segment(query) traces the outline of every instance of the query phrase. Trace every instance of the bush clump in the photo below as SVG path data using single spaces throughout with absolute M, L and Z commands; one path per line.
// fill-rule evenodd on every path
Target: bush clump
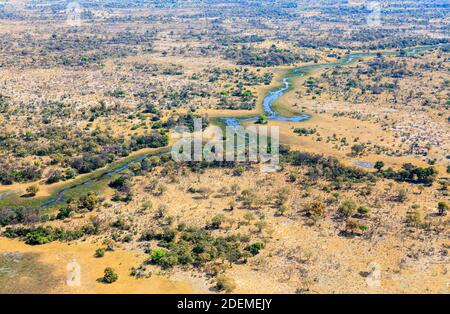
M 114 282 L 118 280 L 118 276 L 116 272 L 110 267 L 106 267 L 104 271 L 104 275 L 102 279 L 102 282 L 107 283 L 109 284 Z
M 95 255 L 93 255 L 97 258 L 100 258 L 104 256 L 106 251 L 106 249 L 104 248 L 98 248 L 97 250 L 96 248 Z
M 52 242 L 57 240 L 64 241 L 69 241 L 78 239 L 82 237 L 87 234 L 93 234 L 95 230 L 90 224 L 86 226 L 72 230 L 66 230 L 62 228 L 54 228 L 49 226 L 45 227 L 39 226 L 40 227 L 24 228 L 7 228 L 3 233 L 4 237 L 14 238 L 20 238 L 24 240 L 26 244 L 33 245 L 40 245 Z
M 218 276 L 216 279 L 216 286 L 217 290 L 221 291 L 225 291 L 227 293 L 231 293 L 236 287 L 235 281 L 231 278 L 223 276 Z
M 249 246 L 247 249 L 252 255 L 256 255 L 259 254 L 260 250 L 262 250 L 264 247 L 264 243 L 258 242 L 256 242 Z
M 341 217 L 348 218 L 352 216 L 355 212 L 358 206 L 357 205 L 354 200 L 349 199 L 348 200 L 344 200 L 339 206 L 337 210 L 337 212 Z
M 219 260 L 226 260 L 231 264 L 239 261 L 245 262 L 246 258 L 258 254 L 260 250 L 264 248 L 263 244 L 258 242 L 247 248 L 243 245 L 242 236 L 238 235 L 232 235 L 224 237 L 221 236 L 217 237 L 213 236 L 210 230 L 210 225 L 204 228 L 184 227 L 182 231 L 173 230 L 169 229 L 162 232 L 144 236 L 146 240 L 159 240 L 158 245 L 162 248 L 156 248 L 151 251 L 150 256 L 149 263 L 158 265 L 164 268 L 171 268 L 177 265 L 192 265 L 195 267 L 204 267 L 207 263 Z

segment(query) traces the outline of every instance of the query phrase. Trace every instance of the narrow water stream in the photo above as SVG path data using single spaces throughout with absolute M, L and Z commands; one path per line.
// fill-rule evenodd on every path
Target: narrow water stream
M 270 91 L 269 93 L 264 99 L 262 104 L 264 112 L 268 120 L 286 121 L 293 122 L 300 122 L 308 119 L 311 117 L 306 114 L 302 114 L 290 117 L 279 115 L 274 108 L 274 102 L 284 95 L 289 89 L 291 85 L 291 79 L 307 75 L 310 71 L 318 69 L 326 69 L 334 66 L 351 64 L 351 63 L 356 62 L 367 56 L 374 56 L 378 53 L 370 52 L 365 53 L 357 53 L 349 54 L 342 59 L 336 62 L 332 62 L 325 64 L 316 64 L 299 67 L 289 71 L 288 72 L 287 76 L 282 79 L 283 87 Z M 240 121 L 245 121 L 258 120 L 257 116 L 253 117 L 239 118 L 233 117 L 221 118 L 225 125 L 228 126 L 236 127 L 240 125 Z M 416 54 L 428 50 L 442 46 L 443 45 L 437 45 L 435 46 L 427 46 L 410 48 L 404 51 L 408 55 Z M 388 56 L 397 55 L 399 52 L 392 51 L 388 51 L 381 54 Z
M 306 114 L 302 114 L 290 117 L 283 116 L 276 112 L 274 108 L 274 102 L 285 94 L 291 86 L 293 78 L 300 77 L 308 74 L 311 70 L 320 69 L 324 69 L 338 65 L 347 64 L 357 61 L 366 56 L 375 55 L 372 51 L 368 53 L 358 53 L 350 54 L 339 61 L 325 64 L 317 64 L 299 67 L 289 71 L 286 77 L 282 78 L 282 87 L 270 91 L 263 101 L 262 105 L 268 120 L 286 121 L 293 122 L 300 122 L 311 118 Z M 126 163 L 120 166 L 112 167 L 107 171 L 100 174 L 96 177 L 85 181 L 62 189 L 56 193 L 56 195 L 46 200 L 44 204 L 38 207 L 48 207 L 64 200 L 65 193 L 70 190 L 97 182 L 105 178 L 121 172 L 127 169 L 132 163 L 139 162 L 148 157 L 159 155 L 166 153 L 168 151 L 160 151 L 162 152 L 152 153 L 132 159 Z M 233 117 L 221 118 L 225 125 L 235 127 L 239 126 L 241 121 L 257 120 L 259 116 L 243 118 Z M 430 46 L 426 47 L 411 48 L 406 51 L 407 54 L 414 54 L 431 49 L 436 48 L 436 46 Z M 390 55 L 397 54 L 397 52 L 385 52 L 384 55 Z

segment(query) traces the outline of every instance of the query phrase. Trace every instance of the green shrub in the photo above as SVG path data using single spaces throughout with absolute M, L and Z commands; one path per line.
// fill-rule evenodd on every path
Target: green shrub
M 128 243 L 132 241 L 133 239 L 133 237 L 129 234 L 128 234 L 124 236 L 122 240 L 122 242 Z
M 385 165 L 383 161 L 377 161 L 374 166 L 374 168 L 378 170 L 379 173 Z
M 97 258 L 100 258 L 104 256 L 106 251 L 106 249 L 104 248 L 98 248 L 97 250 L 96 248 L 95 255 L 93 255 Z
M 367 207 L 361 206 L 359 208 L 358 206 L 357 212 L 362 215 L 365 215 L 369 213 L 369 209 Z
M 228 277 L 222 276 L 218 276 L 216 279 L 216 288 L 220 291 L 224 291 L 227 293 L 231 293 L 236 287 L 234 280 Z
M 438 203 L 438 212 L 440 215 L 444 215 L 449 211 L 450 207 L 448 204 L 448 203 L 442 201 Z
M 301 135 L 303 135 L 307 136 L 313 134 L 317 132 L 317 130 L 313 128 L 295 128 L 294 131 L 294 133 Z
M 362 155 L 364 153 L 365 149 L 365 145 L 361 144 L 356 144 L 351 147 L 352 155 L 357 156 Z
M 313 216 L 318 218 L 326 216 L 325 215 L 325 205 L 322 201 L 318 200 L 315 201 L 306 206 L 305 210 L 307 214 L 311 217 L 313 217 Z
M 241 165 L 238 166 L 233 169 L 233 175 L 236 176 L 240 176 L 244 173 L 245 169 L 245 167 Z
M 175 240 L 177 232 L 175 231 L 177 230 L 170 229 L 166 229 L 161 235 L 161 240 L 167 243 L 169 243 Z
M 275 201 L 278 206 L 284 205 L 289 200 L 290 190 L 284 187 L 277 191 L 277 192 L 275 196 Z
M 263 124 L 263 125 L 268 123 L 268 119 L 266 115 L 261 114 L 260 116 L 259 114 L 258 120 L 257 118 L 256 124 Z
M 288 177 L 288 180 L 286 181 L 293 183 L 297 180 L 296 176 L 294 174 L 290 174 Z
M 35 229 L 28 232 L 25 237 L 25 243 L 31 245 L 39 245 L 48 243 L 53 241 L 53 237 L 51 229 L 49 228 L 47 228 L 39 227 Z
M 397 199 L 397 201 L 402 203 L 406 201 L 408 198 L 408 194 L 406 190 L 402 189 L 401 189 L 397 191 L 396 201 Z
M 111 225 L 114 227 L 121 230 L 129 230 L 131 226 L 126 222 L 122 219 L 118 219 Z
M 107 283 L 109 284 L 114 282 L 118 280 L 118 276 L 116 272 L 110 267 L 106 267 L 104 271 L 104 275 L 102 279 L 102 282 Z
M 353 215 L 357 208 L 357 204 L 353 200 L 349 199 L 348 200 L 344 200 L 339 206 L 337 210 L 337 213 L 341 216 L 347 218 L 351 217 Z
M 57 214 L 56 219 L 62 220 L 69 217 L 71 212 L 72 212 L 72 209 L 68 207 L 64 207 L 59 209 L 59 213 Z
M 157 264 L 159 263 L 159 260 L 163 258 L 167 253 L 167 251 L 157 248 L 153 250 L 152 249 L 151 257 L 151 261 Z
M 116 178 L 109 183 L 109 187 L 125 192 L 129 190 L 131 184 L 130 179 L 130 175 L 128 174 L 124 174 L 126 175 L 122 175 Z
M 407 221 L 411 226 L 416 227 L 418 228 L 422 226 L 422 222 L 421 213 L 417 210 L 412 211 L 414 212 L 409 213 L 407 217 Z
M 39 187 L 36 185 L 32 185 L 26 188 L 26 192 L 31 196 L 35 196 L 38 192 L 39 191 Z
M 89 192 L 86 196 L 82 196 L 80 199 L 80 206 L 81 208 L 85 208 L 91 211 L 97 207 L 98 207 L 99 203 L 99 199 L 97 195 L 95 193 Z
M 213 229 L 219 229 L 221 225 L 225 222 L 225 216 L 223 214 L 219 214 L 219 215 L 214 216 L 211 221 L 210 226 Z
M 360 230 L 361 225 L 360 225 L 358 221 L 353 219 L 348 219 L 346 222 L 345 228 L 346 232 L 353 234 L 357 231 Z
M 264 244 L 260 242 L 258 242 L 253 244 L 248 247 L 248 251 L 253 255 L 255 255 L 259 254 L 259 251 L 264 248 Z
M 159 265 L 164 269 L 168 269 L 173 267 L 178 264 L 178 259 L 177 255 L 170 253 L 163 256 L 163 257 L 158 260 L 158 265 Z

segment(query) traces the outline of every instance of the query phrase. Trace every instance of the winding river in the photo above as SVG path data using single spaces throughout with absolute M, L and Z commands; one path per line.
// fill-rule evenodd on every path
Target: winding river
M 307 113 L 289 117 L 280 115 L 274 108 L 274 102 L 284 95 L 291 87 L 293 78 L 304 76 L 308 74 L 312 70 L 329 68 L 335 66 L 349 64 L 357 61 L 364 57 L 377 54 L 372 52 L 366 53 L 356 53 L 347 55 L 339 61 L 325 64 L 317 64 L 299 67 L 288 71 L 286 77 L 282 78 L 282 86 L 271 91 L 268 94 L 264 99 L 262 105 L 265 114 L 268 120 L 273 120 L 295 122 L 300 122 L 311 118 Z M 141 161 L 150 156 L 160 155 L 166 153 L 169 149 L 164 149 L 159 151 L 138 156 L 131 158 L 124 163 L 117 165 L 111 165 L 109 169 L 102 171 L 97 177 L 87 179 L 79 183 L 63 188 L 44 201 L 40 208 L 47 207 L 63 201 L 67 192 L 108 178 L 127 169 L 130 164 Z M 257 120 L 258 116 L 244 118 L 234 117 L 220 118 L 226 126 L 236 127 L 239 126 L 241 121 Z M 425 47 L 411 48 L 406 51 L 406 54 L 413 54 L 436 48 L 436 46 L 427 46 Z M 0 200 L 2 197 L 8 197 L 6 193 L 11 193 L 11 191 L 6 191 L 0 194 Z M 394 55 L 399 53 L 390 51 L 382 53 L 385 55 Z
M 286 77 L 282 78 L 282 87 L 271 91 L 269 93 L 264 99 L 262 105 L 265 114 L 268 120 L 272 120 L 294 122 L 300 122 L 308 119 L 311 117 L 306 114 L 302 114 L 290 117 L 283 116 L 276 112 L 274 108 L 274 102 L 284 95 L 289 89 L 292 83 L 293 78 L 304 76 L 316 69 L 325 69 L 336 66 L 343 65 L 347 65 L 360 60 L 365 57 L 377 55 L 373 52 L 368 52 L 366 53 L 357 53 L 349 54 L 337 62 L 332 62 L 324 64 L 317 64 L 298 67 L 289 71 L 288 72 Z M 239 118 L 234 117 L 220 118 L 226 126 L 236 127 L 240 125 L 240 121 L 245 121 L 258 120 L 257 116 L 253 117 Z M 406 50 L 406 54 L 415 54 L 427 50 L 435 48 L 435 46 L 429 46 L 425 47 L 417 47 Z M 394 55 L 399 53 L 397 52 L 388 51 L 383 53 L 383 55 Z

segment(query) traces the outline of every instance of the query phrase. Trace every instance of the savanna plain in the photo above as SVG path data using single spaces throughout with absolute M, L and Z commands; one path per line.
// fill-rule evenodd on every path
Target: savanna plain
M 290 0 L 232 0 L 136 0 L 70 1 L 0 0 L 0 293 L 357 293 L 449 293 L 450 203 L 450 1 L 425 0 L 362 1 Z M 264 161 L 174 161 L 169 151 L 177 140 L 172 131 L 181 125 L 193 131 L 195 119 L 202 119 L 201 129 L 224 128 L 232 122 L 245 127 L 279 128 L 279 165 L 274 172 L 261 171 Z

